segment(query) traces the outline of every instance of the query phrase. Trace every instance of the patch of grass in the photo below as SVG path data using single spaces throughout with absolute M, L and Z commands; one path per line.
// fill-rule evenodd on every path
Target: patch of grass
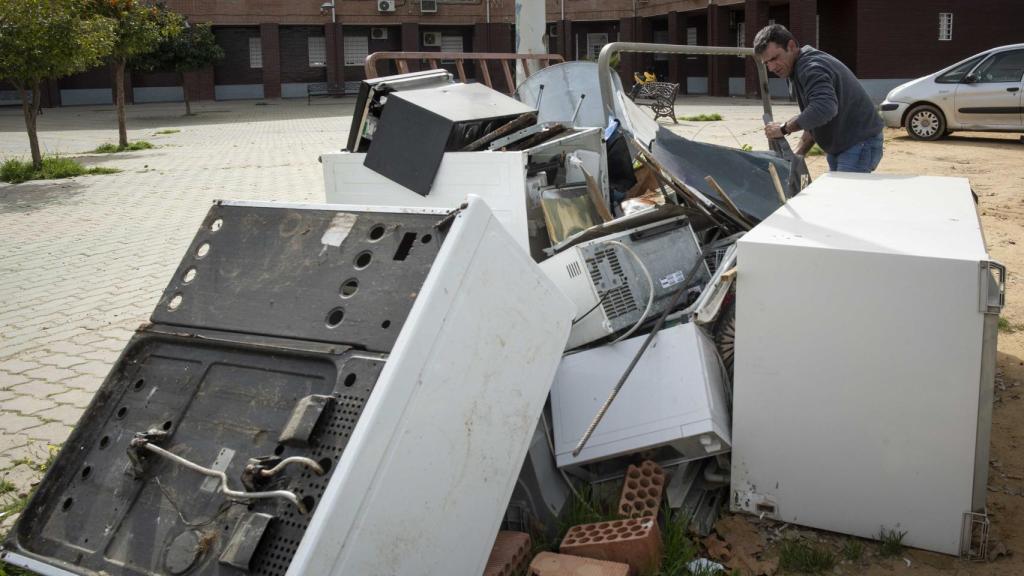
M 906 531 L 900 531 L 896 529 L 888 529 L 881 527 L 878 537 L 880 546 L 879 555 L 886 558 L 900 555 L 903 551 L 903 540 L 907 533 Z
M 91 151 L 91 153 L 104 154 L 109 154 L 130 151 L 137 151 L 155 148 L 150 142 L 140 140 L 140 141 L 131 142 L 124 146 L 116 145 L 112 143 L 106 143 Z
M 816 142 L 809 151 L 804 156 L 819 156 L 826 155 L 824 151 Z
M 0 561 L 0 576 L 35 576 L 33 573 L 21 568 Z
M 120 172 L 117 168 L 95 167 L 87 168 L 79 162 L 71 158 L 59 156 L 45 156 L 42 162 L 42 168 L 38 170 L 34 168 L 32 162 L 18 159 L 9 159 L 0 164 L 0 181 L 16 184 L 32 180 L 39 180 L 58 179 L 86 175 L 110 174 Z
M 740 147 L 741 150 L 746 151 L 752 151 L 753 147 L 749 144 L 742 144 Z
M 1020 331 L 1023 327 L 1020 325 L 1014 324 L 1004 317 L 999 317 L 998 322 L 998 329 L 1000 332 L 1013 333 Z
M 0 496 L 4 496 L 13 492 L 17 489 L 15 485 L 5 477 L 0 479 Z
M 831 571 L 838 561 L 832 552 L 822 547 L 812 545 L 808 543 L 796 540 L 785 540 L 781 542 L 779 550 L 780 568 L 787 571 L 815 574 Z
M 687 116 L 682 116 L 678 117 L 679 120 L 686 121 L 700 122 L 713 121 L 720 121 L 724 119 L 720 114 L 716 113 L 708 114 L 700 113 L 702 114 Z
M 178 129 L 166 129 L 155 132 L 154 136 L 155 135 L 165 135 L 178 133 L 181 131 Z
M 862 541 L 855 539 L 849 539 L 844 541 L 841 553 L 844 559 L 851 562 L 860 562 L 863 558 L 865 548 Z
M 663 551 L 661 566 L 658 576 L 674 576 L 685 573 L 686 566 L 697 556 L 697 548 L 688 533 L 689 517 L 679 512 L 673 513 L 672 509 L 666 504 L 662 510 L 662 515 L 665 520 L 664 528 L 662 533 Z

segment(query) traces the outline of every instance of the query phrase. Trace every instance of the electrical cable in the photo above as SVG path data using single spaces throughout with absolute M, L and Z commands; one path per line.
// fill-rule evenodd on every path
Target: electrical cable
M 659 316 L 657 321 L 608 397 L 595 416 L 579 441 L 572 453 L 572 457 L 577 457 L 588 441 L 638 362 L 656 335 L 663 325 L 666 318 L 675 307 L 680 299 L 695 283 L 691 280 L 686 282 L 674 293 L 670 302 L 663 313 Z M 711 246 L 706 246 L 684 278 L 692 279 L 707 256 L 715 249 Z
M 609 290 L 604 293 L 599 300 L 593 307 L 583 314 L 577 318 L 572 321 L 573 326 L 584 319 L 587 316 L 603 304 L 603 303 L 611 293 L 613 291 Z
M 629 253 L 639 265 L 647 280 L 649 288 L 649 296 L 647 305 L 638 321 L 625 333 L 611 343 L 617 343 L 627 338 L 635 332 L 643 323 L 646 319 L 653 305 L 654 297 L 654 289 L 653 280 L 646 266 L 637 254 L 627 245 L 617 240 L 608 240 L 603 243 L 618 245 Z

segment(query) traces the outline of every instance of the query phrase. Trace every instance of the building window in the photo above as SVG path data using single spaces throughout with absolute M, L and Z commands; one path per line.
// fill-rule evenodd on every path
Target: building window
M 462 35 L 452 35 L 442 34 L 441 39 L 441 52 L 447 52 L 460 53 L 464 52 L 463 39 Z M 442 64 L 454 64 L 454 60 L 442 60 Z
M 659 44 L 670 44 L 670 39 L 668 30 L 652 30 L 652 42 Z M 663 53 L 653 55 L 653 60 L 658 61 L 668 61 L 668 55 Z
M 344 35 L 344 66 L 363 66 L 369 53 L 367 36 Z
M 326 67 L 326 44 L 325 37 L 319 36 L 312 36 L 307 38 L 308 54 L 308 63 L 309 67 Z
M 952 41 L 953 13 L 939 13 L 939 41 Z
M 745 22 L 738 22 L 737 25 L 737 40 L 736 47 L 745 47 Z
M 698 31 L 696 27 L 688 27 L 686 31 L 686 45 L 697 45 L 698 41 Z
M 261 37 L 249 37 L 249 60 L 250 68 L 262 68 L 262 58 Z
M 598 57 L 603 46 L 608 43 L 608 33 L 587 33 L 587 60 L 596 60 Z
M 774 25 L 776 22 L 777 21 L 773 18 L 770 18 L 768 21 L 768 25 Z

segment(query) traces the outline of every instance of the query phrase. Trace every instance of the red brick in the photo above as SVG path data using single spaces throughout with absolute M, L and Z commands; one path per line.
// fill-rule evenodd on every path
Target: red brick
M 628 564 L 633 573 L 645 574 L 657 572 L 660 563 L 661 553 L 661 539 L 656 517 L 626 519 L 580 525 L 570 528 L 563 539 L 560 548 L 560 553 Z
M 610 562 L 575 556 L 542 552 L 535 557 L 529 567 L 528 576 L 628 576 L 630 572 L 630 566 L 622 563 Z
M 630 465 L 627 469 L 619 501 L 618 510 L 619 514 L 625 517 L 635 518 L 652 516 L 657 517 L 666 480 L 666 476 L 664 470 L 651 460 L 642 462 L 640 466 Z
M 507 531 L 500 531 L 494 544 L 484 571 L 483 576 L 520 576 L 524 573 L 528 563 L 531 544 L 531 537 L 526 533 Z

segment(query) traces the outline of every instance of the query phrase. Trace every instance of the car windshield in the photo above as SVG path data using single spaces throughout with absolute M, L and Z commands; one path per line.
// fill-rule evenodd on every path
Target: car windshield
M 973 69 L 987 54 L 980 54 L 955 66 L 936 78 L 936 83 L 959 83 L 967 73 Z

